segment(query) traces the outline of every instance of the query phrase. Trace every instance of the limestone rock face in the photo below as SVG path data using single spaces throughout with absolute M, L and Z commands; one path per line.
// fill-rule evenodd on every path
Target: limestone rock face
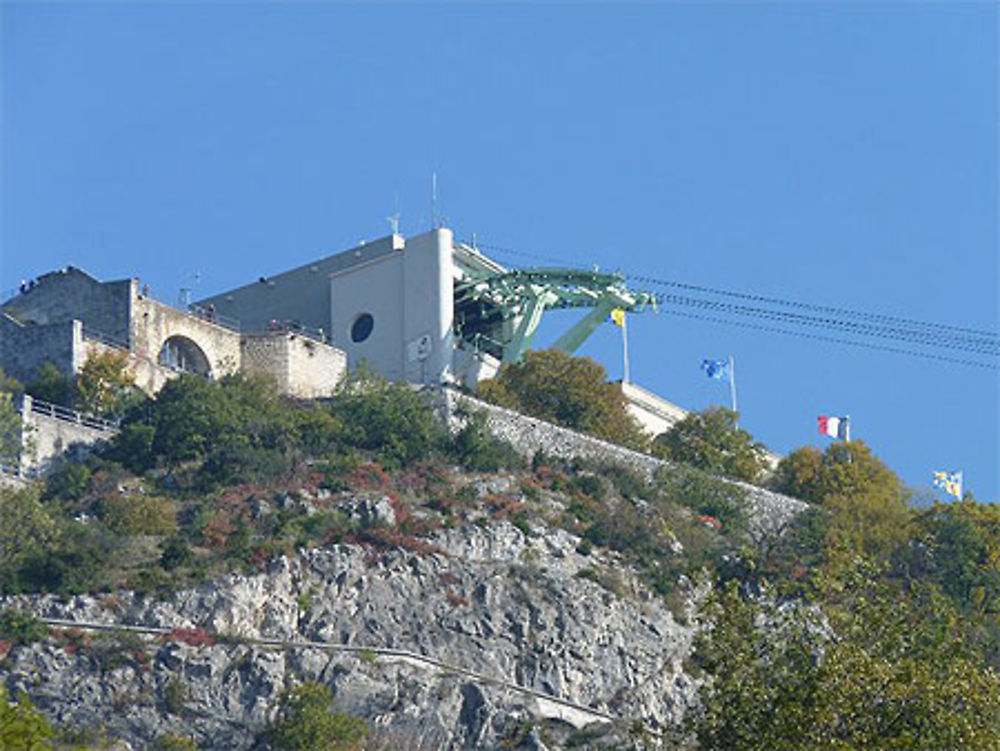
M 17 597 L 4 601 L 48 618 L 181 629 L 171 638 L 149 638 L 139 650 L 119 634 L 93 636 L 90 645 L 70 647 L 56 639 L 12 649 L 1 674 L 10 691 L 25 690 L 53 720 L 77 727 L 105 726 L 134 749 L 147 748 L 165 732 L 192 736 L 205 748 L 248 749 L 274 713 L 280 692 L 304 679 L 316 679 L 332 687 L 339 708 L 367 719 L 387 745 L 398 749 L 561 748 L 572 735 L 575 747 L 632 749 L 637 721 L 648 732 L 646 742 L 657 746 L 657 734 L 674 726 L 695 699 L 696 683 L 681 667 L 692 646 L 693 628 L 678 623 L 661 598 L 651 594 L 610 555 L 577 553 L 579 539 L 562 530 L 533 530 L 530 535 L 502 522 L 486 529 L 475 526 L 443 531 L 432 542 L 438 552 L 382 551 L 341 544 L 276 560 L 264 574 L 230 577 L 156 601 L 124 593 L 100 598 Z M 616 572 L 615 593 L 582 574 L 597 568 Z M 207 646 L 191 635 L 196 628 L 231 638 Z M 303 642 L 325 642 L 340 648 L 307 647 Z

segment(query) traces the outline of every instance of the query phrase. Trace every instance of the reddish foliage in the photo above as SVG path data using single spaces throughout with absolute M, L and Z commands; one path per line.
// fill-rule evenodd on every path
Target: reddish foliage
M 0 640 L 0 660 L 7 656 L 10 652 L 13 646 L 12 642 L 8 640 Z
M 703 515 L 698 517 L 698 522 L 717 531 L 721 531 L 723 527 L 722 523 L 715 517 L 708 515 Z
M 446 596 L 449 602 L 455 607 L 464 606 L 468 606 L 469 602 L 467 598 L 450 590 L 446 592 Z
M 220 511 L 207 520 L 202 531 L 202 538 L 206 545 L 213 548 L 224 548 L 235 529 L 230 516 L 226 511 Z
M 272 552 L 263 547 L 258 547 L 250 557 L 250 564 L 257 569 L 264 569 L 272 557 Z
M 348 472 L 346 480 L 351 487 L 361 490 L 368 490 L 385 491 L 392 487 L 392 481 L 390 477 L 380 465 L 376 463 L 359 464 Z
M 164 639 L 168 641 L 178 641 L 194 647 L 209 646 L 214 646 L 216 642 L 213 636 L 203 628 L 197 627 L 195 628 L 174 628 Z
M 79 651 L 86 650 L 90 645 L 90 637 L 82 629 L 76 628 L 68 628 L 70 629 L 54 630 L 52 633 L 55 638 L 65 641 L 64 649 L 67 654 L 75 654 Z

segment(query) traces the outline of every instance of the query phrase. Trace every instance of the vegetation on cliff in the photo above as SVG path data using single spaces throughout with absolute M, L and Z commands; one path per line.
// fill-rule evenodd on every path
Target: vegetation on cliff
M 915 510 L 900 479 L 861 441 L 797 450 L 783 460 L 769 481 L 761 473 L 760 448 L 725 409 L 694 415 L 650 448 L 634 437 L 622 405 L 590 365 L 539 353 L 483 389 L 497 401 L 523 410 L 528 403 L 564 424 L 666 455 L 678 464 L 650 479 L 591 462 L 558 461 L 539 452 L 528 465 L 487 433 L 482 418 L 473 414 L 457 435 L 444 430 L 423 393 L 361 373 L 351 377 L 330 400 L 305 403 L 282 398 L 267 382 L 235 375 L 213 382 L 190 375 L 173 380 L 152 399 L 132 400 L 124 409 L 121 432 L 106 450 L 82 462 L 66 462 L 39 486 L 0 492 L 0 586 L 4 594 L 106 592 L 125 587 L 152 595 L 235 570 L 262 571 L 279 555 L 333 543 L 433 553 L 435 533 L 443 528 L 508 521 L 529 535 L 536 525 L 565 528 L 580 537 L 579 552 L 608 548 L 687 618 L 686 598 L 695 582 L 710 584 L 714 594 L 695 620 L 703 634 L 687 668 L 705 679 L 701 707 L 690 716 L 687 743 L 703 749 L 828 748 L 996 748 L 1000 743 L 1000 520 L 996 506 L 973 500 Z M 288 693 L 269 741 L 275 747 L 308 748 L 314 733 L 333 722 L 348 748 L 363 747 L 364 725 L 332 711 L 321 689 L 308 687 Z M 811 503 L 780 535 L 750 535 L 746 489 L 712 476 L 719 473 L 763 483 Z M 615 596 L 628 596 L 614 567 L 596 563 L 583 572 Z M 30 624 L 10 614 L 0 617 L 0 647 L 24 643 Z M 34 723 L 31 705 L 4 699 L 3 709 Z

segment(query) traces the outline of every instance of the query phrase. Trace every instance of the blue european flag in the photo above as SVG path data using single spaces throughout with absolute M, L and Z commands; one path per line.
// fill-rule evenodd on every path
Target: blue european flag
M 728 360 L 718 360 L 702 359 L 701 367 L 709 378 L 720 380 L 730 377 L 730 365 Z

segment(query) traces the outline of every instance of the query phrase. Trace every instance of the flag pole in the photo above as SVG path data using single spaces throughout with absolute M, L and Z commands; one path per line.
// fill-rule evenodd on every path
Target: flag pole
M 629 383 L 630 379 L 628 349 L 627 326 L 627 316 L 623 311 L 621 330 L 622 328 L 623 350 L 624 373 L 623 377 L 624 383 Z
M 729 357 L 729 366 L 731 401 L 733 413 L 734 412 L 738 413 L 737 399 L 735 383 L 735 369 L 734 358 L 731 354 Z M 737 426 L 738 424 L 738 416 L 737 418 Z

